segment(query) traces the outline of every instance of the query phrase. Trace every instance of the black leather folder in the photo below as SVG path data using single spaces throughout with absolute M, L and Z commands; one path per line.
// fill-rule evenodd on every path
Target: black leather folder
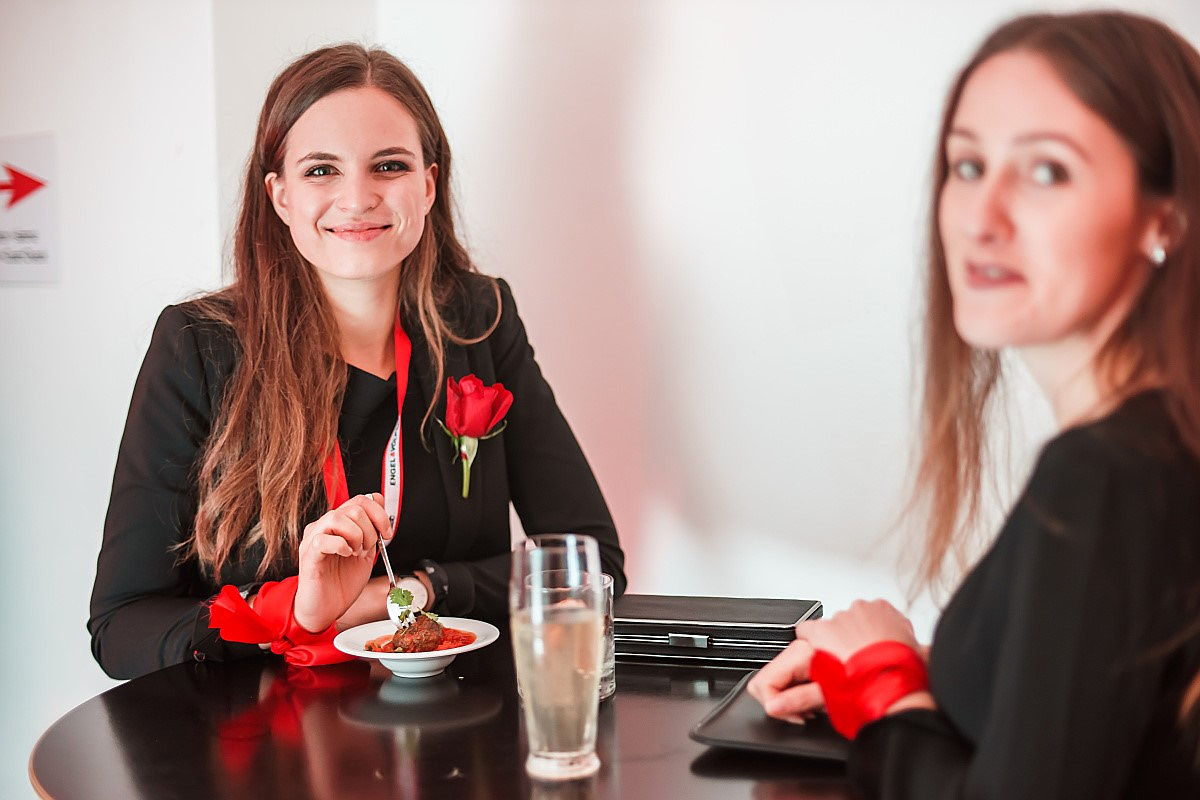
M 794 627 L 799 621 L 820 618 L 822 610 L 821 602 L 811 600 L 627 594 L 617 600 L 614 607 L 614 647 L 617 660 L 622 661 L 716 667 L 755 668 L 771 660 L 795 638 Z
M 718 706 L 689 732 L 691 738 L 708 746 L 763 752 L 828 760 L 844 761 L 847 757 L 849 742 L 832 728 L 826 715 L 820 713 L 804 724 L 800 725 L 768 717 L 757 700 L 746 691 L 747 685 L 756 673 L 750 673 L 741 680 Z

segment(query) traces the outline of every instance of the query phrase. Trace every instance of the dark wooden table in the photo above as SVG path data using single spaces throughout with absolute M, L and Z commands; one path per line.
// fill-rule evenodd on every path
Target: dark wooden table
M 492 646 L 458 657 L 444 675 L 422 680 L 397 679 L 378 665 L 357 662 L 309 670 L 285 668 L 276 661 L 252 660 L 225 664 L 185 663 L 133 680 L 82 704 L 50 727 L 33 749 L 29 775 L 40 795 L 61 800 L 77 798 L 237 798 L 303 800 L 310 798 L 455 798 L 487 800 L 506 798 L 676 798 L 689 800 L 750 798 L 843 800 L 852 797 L 840 764 L 708 749 L 688 739 L 687 732 L 736 684 L 744 672 L 619 664 L 617 694 L 600 706 L 598 735 L 599 773 L 588 780 L 564 784 L 533 783 L 524 773 L 526 746 L 508 640 L 504 637 Z

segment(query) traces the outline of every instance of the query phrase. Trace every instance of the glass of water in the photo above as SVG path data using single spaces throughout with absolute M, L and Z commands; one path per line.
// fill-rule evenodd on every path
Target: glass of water
M 614 590 L 613 577 L 606 573 L 601 576 L 604 595 L 603 638 L 603 644 L 600 681 L 599 686 L 599 698 L 602 702 L 612 696 L 616 690 L 614 626 Z
M 534 536 L 518 544 L 513 553 L 510 589 L 510 609 L 514 657 L 529 745 L 527 773 L 543 780 L 573 779 L 594 773 L 600 765 L 595 750 L 599 684 L 603 651 L 603 619 L 605 598 L 597 543 L 592 537 L 572 534 Z

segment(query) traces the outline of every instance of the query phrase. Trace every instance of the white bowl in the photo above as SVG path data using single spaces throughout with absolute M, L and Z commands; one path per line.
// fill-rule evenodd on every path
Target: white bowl
M 385 653 L 366 650 L 366 642 L 396 632 L 396 625 L 390 620 L 382 620 L 361 625 L 341 632 L 334 638 L 334 646 L 343 653 L 368 660 L 378 660 L 396 676 L 407 678 L 422 678 L 440 674 L 459 654 L 482 648 L 494 642 L 500 635 L 496 627 L 486 622 L 464 618 L 442 616 L 438 621 L 444 626 L 475 633 L 475 642 L 456 648 L 419 653 Z

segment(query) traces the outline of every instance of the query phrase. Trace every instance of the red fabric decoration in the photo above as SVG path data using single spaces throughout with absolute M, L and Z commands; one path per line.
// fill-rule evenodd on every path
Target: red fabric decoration
M 269 642 L 271 651 L 283 655 L 287 663 L 299 666 L 311 666 L 344 662 L 353 658 L 336 650 L 332 643 L 337 631 L 334 625 L 319 633 L 310 633 L 297 624 L 291 613 L 299 579 L 295 575 L 278 582 L 267 582 L 259 589 L 253 609 L 234 586 L 225 585 L 211 604 L 209 627 L 219 629 L 221 638 L 230 641 L 261 644 Z
M 816 650 L 810 663 L 810 676 L 822 689 L 831 723 L 838 732 L 849 739 L 853 739 L 862 726 L 883 716 L 888 708 L 898 700 L 912 693 L 926 690 L 929 685 L 925 662 L 910 646 L 894 641 L 881 641 L 860 649 L 844 663 L 827 651 Z

